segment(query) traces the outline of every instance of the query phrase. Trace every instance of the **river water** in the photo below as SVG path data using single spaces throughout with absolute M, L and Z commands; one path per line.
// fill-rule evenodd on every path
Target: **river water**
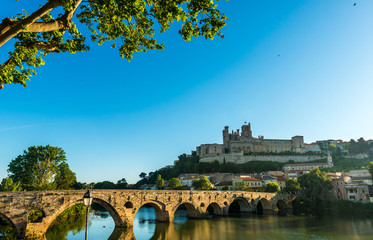
M 125 231 L 121 229 L 115 229 L 114 221 L 107 212 L 91 213 L 89 219 L 88 240 L 102 240 L 106 239 L 115 240 L 119 238 L 115 236 L 115 233 L 130 236 L 134 236 L 136 240 L 151 239 L 159 239 L 212 240 L 251 239 L 270 240 L 274 239 L 287 240 L 295 239 L 308 240 L 324 239 L 341 240 L 358 240 L 373 239 L 373 218 L 368 219 L 356 218 L 341 218 L 327 217 L 319 218 L 315 217 L 275 216 L 271 215 L 267 216 L 249 215 L 241 217 L 213 217 L 206 219 L 187 219 L 186 214 L 186 210 L 178 210 L 175 215 L 175 223 L 155 223 L 156 214 L 153 208 L 141 207 L 136 215 L 133 228 Z M 62 239 L 75 240 L 84 240 L 85 236 L 85 220 L 83 216 L 77 218 L 68 220 L 62 224 L 51 226 L 48 230 L 46 236 L 46 240 L 58 240 Z
M 311 217 L 275 216 L 271 215 L 267 216 L 249 215 L 242 217 L 214 217 L 206 219 L 187 219 L 185 210 L 179 210 L 175 215 L 175 222 L 171 224 L 165 223 L 155 223 L 156 216 L 153 208 L 147 208 L 143 207 L 137 213 L 135 219 L 133 229 L 129 230 L 124 234 L 131 236 L 132 233 L 137 240 L 150 239 L 180 239 L 191 240 L 199 239 L 203 240 L 208 239 L 214 240 L 219 239 L 223 240 L 228 239 L 260 239 L 264 240 L 281 239 L 287 240 L 292 239 L 326 239 L 340 240 L 349 239 L 353 240 L 373 239 L 373 218 L 369 219 L 353 218 Z M 90 214 L 89 237 L 90 240 L 99 240 L 108 239 L 111 235 L 115 228 L 114 221 L 106 211 L 98 215 Z M 65 231 L 66 237 L 60 236 L 59 239 L 71 239 L 84 240 L 84 219 L 82 224 L 76 223 L 72 229 Z M 56 240 L 55 236 L 49 235 L 54 230 L 50 228 L 47 234 L 47 240 Z M 83 226 L 77 228 L 76 225 Z

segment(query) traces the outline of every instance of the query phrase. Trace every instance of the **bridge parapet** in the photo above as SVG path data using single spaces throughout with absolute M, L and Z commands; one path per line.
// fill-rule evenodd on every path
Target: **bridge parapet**
M 293 200 L 292 195 L 257 192 L 231 191 L 188 191 L 166 190 L 91 190 L 94 198 L 93 201 L 103 207 L 109 212 L 113 219 L 117 228 L 123 228 L 132 226 L 134 218 L 137 212 L 143 205 L 148 204 L 155 208 L 157 221 L 172 222 L 176 211 L 179 206 L 183 205 L 187 208 L 189 217 L 198 218 L 204 217 L 208 207 L 211 205 L 216 215 L 227 215 L 229 208 L 233 202 L 237 202 L 240 206 L 241 212 L 255 212 L 259 203 L 260 203 L 263 209 L 271 212 L 276 211 L 280 208 L 291 208 L 289 202 Z M 83 203 L 83 196 L 86 190 L 70 190 L 68 191 L 41 191 L 19 192 L 0 192 L 0 216 L 6 218 L 13 224 L 19 238 L 44 235 L 50 225 L 55 219 L 60 214 L 65 210 L 79 203 Z M 31 211 L 36 209 L 43 211 L 44 217 L 40 223 L 28 223 L 28 217 Z

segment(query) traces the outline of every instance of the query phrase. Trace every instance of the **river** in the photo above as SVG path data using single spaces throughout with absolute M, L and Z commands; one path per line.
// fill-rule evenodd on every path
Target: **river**
M 320 239 L 325 240 L 329 239 L 334 240 L 348 239 L 355 240 L 373 239 L 373 218 L 367 219 L 360 218 L 310 217 L 285 216 L 285 217 L 269 215 L 265 216 L 251 215 L 240 217 L 213 217 L 206 219 L 187 219 L 186 214 L 186 210 L 178 210 L 175 215 L 175 223 L 157 223 L 155 220 L 156 216 L 153 208 L 141 207 L 136 215 L 133 228 L 129 230 L 115 229 L 114 221 L 107 212 L 99 212 L 91 213 L 89 219 L 88 240 L 118 239 L 114 234 L 120 234 L 130 236 L 135 236 L 136 240 L 151 239 L 177 239 L 194 240 L 199 239 L 203 240 L 208 239 L 212 240 L 241 239 L 253 239 L 270 240 L 274 239 L 287 240 L 291 239 L 312 240 Z M 68 220 L 58 225 L 51 226 L 48 230 L 46 236 L 46 240 L 58 240 L 62 239 L 75 240 L 83 240 L 85 237 L 85 224 L 84 216 Z
M 214 217 L 206 219 L 187 219 L 185 210 L 179 210 L 175 215 L 175 222 L 171 224 L 165 223 L 155 223 L 156 214 L 153 208 L 147 208 L 143 207 L 137 212 L 134 222 L 133 230 L 127 230 L 128 235 L 134 234 L 136 240 L 151 239 L 184 239 L 188 240 L 197 239 L 219 239 L 223 240 L 228 239 L 287 239 L 300 239 L 304 240 L 309 239 L 352 239 L 356 240 L 373 239 L 373 219 L 350 218 L 316 217 L 277 216 L 269 215 L 265 216 L 249 215 L 242 217 Z M 115 227 L 114 222 L 107 212 L 104 212 L 100 215 L 90 215 L 89 236 L 89 240 L 97 240 L 108 239 L 112 233 Z M 84 228 L 77 230 L 76 228 L 68 231 L 66 239 L 84 239 Z M 54 230 L 49 228 L 47 235 L 48 240 L 54 240 L 56 239 L 48 236 L 48 234 Z

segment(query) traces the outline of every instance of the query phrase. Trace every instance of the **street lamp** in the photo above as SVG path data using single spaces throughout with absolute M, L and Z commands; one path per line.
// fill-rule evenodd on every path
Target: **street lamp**
M 89 239 L 88 238 L 88 219 L 89 207 L 91 206 L 93 198 L 92 194 L 89 189 L 84 195 L 83 198 L 84 204 L 86 207 L 86 223 L 85 236 L 85 240 Z

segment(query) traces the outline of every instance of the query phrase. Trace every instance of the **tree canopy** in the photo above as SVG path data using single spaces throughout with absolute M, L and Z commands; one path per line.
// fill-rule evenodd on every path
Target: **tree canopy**
M 66 160 L 65 151 L 61 148 L 48 145 L 46 146 L 32 146 L 25 150 L 23 154 L 18 156 L 13 160 L 12 160 L 8 166 L 9 177 L 15 182 L 19 182 L 23 190 L 49 190 L 71 188 L 76 181 L 75 173 L 70 170 Z
M 0 191 L 7 191 L 11 192 L 16 191 L 20 191 L 23 189 L 20 186 L 20 182 L 14 183 L 12 179 L 9 177 L 3 179 L 0 185 Z
M 169 182 L 169 187 L 172 189 L 181 189 L 183 186 L 179 178 L 171 178 Z
M 308 173 L 301 175 L 298 179 L 301 189 L 302 189 L 301 194 L 305 199 L 308 199 L 312 201 L 317 201 L 315 200 L 319 199 L 323 200 L 328 197 L 329 193 L 329 190 L 332 188 L 331 183 L 331 179 L 329 179 L 326 173 L 327 172 L 322 171 L 318 168 L 312 170 Z
M 275 182 L 268 182 L 267 184 L 266 182 L 265 189 L 264 191 L 267 192 L 272 192 L 276 193 L 281 191 L 279 184 Z
M 248 182 L 242 181 L 240 182 L 235 182 L 234 185 L 234 189 L 238 191 L 252 191 L 252 190 Z
M 0 47 L 10 40 L 15 39 L 14 50 L 10 52 L 7 60 L 0 65 L 0 90 L 6 84 L 20 84 L 26 87 L 26 82 L 31 76 L 36 74 L 35 69 L 44 64 L 44 56 L 53 53 L 73 53 L 89 51 L 88 39 L 101 45 L 108 41 L 112 48 L 117 48 L 121 57 L 130 61 L 135 53 L 156 49 L 160 50 L 164 49 L 164 44 L 158 42 L 155 36 L 156 30 L 162 33 L 170 29 L 171 25 L 181 21 L 179 33 L 185 41 L 190 41 L 192 37 L 203 36 L 207 39 L 212 39 L 216 36 L 224 37 L 220 30 L 226 25 L 226 17 L 217 9 L 218 5 L 212 0 L 92 0 L 35 0 L 33 10 L 28 14 L 25 9 L 17 15 L 3 19 L 0 25 Z M 85 25 L 90 32 L 90 36 L 84 36 L 73 21 L 74 16 L 81 25 Z
M 285 186 L 284 191 L 287 192 L 295 192 L 299 190 L 300 189 L 300 185 L 298 181 L 294 179 L 287 179 L 285 183 Z
M 201 176 L 201 178 L 197 180 L 194 180 L 192 184 L 193 187 L 198 190 L 208 190 L 212 188 L 212 184 L 206 176 Z
M 165 183 L 160 174 L 159 173 L 155 182 L 157 189 L 163 189 L 164 187 L 164 185 Z

